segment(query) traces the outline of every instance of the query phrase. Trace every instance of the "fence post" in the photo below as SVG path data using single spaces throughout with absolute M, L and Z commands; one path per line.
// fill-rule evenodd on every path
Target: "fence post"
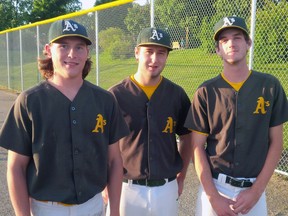
M 251 20 L 250 35 L 252 42 L 250 49 L 249 62 L 249 69 L 251 70 L 253 67 L 253 63 L 254 49 L 254 45 L 255 31 L 256 15 L 256 6 L 257 0 L 252 0 L 251 5 L 252 3 L 251 10 Z
M 154 18 L 155 16 L 154 11 L 155 13 L 154 8 L 154 0 L 151 0 L 150 3 L 150 23 L 151 27 L 154 27 Z
M 22 41 L 22 31 L 20 28 L 19 32 L 20 48 L 19 47 L 20 51 L 20 64 L 21 80 L 21 91 L 24 91 L 24 83 L 23 68 L 23 56 Z
M 10 78 L 10 68 L 9 53 L 9 34 L 7 31 L 6 36 L 6 40 L 7 48 L 6 46 L 7 50 L 6 52 L 7 56 L 7 77 L 8 75 L 7 79 L 8 85 L 8 89 L 11 89 Z
M 98 23 L 98 11 L 95 11 L 95 47 L 96 55 L 95 53 L 96 59 L 96 85 L 99 86 L 99 37 L 98 33 L 99 31 L 98 26 L 99 28 Z

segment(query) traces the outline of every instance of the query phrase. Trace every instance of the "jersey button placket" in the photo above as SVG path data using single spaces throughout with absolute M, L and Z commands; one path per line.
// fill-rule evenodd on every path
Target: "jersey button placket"
M 77 110 L 75 105 L 71 104 L 70 111 L 71 124 L 72 141 L 73 155 L 73 168 L 74 180 L 76 183 L 77 187 L 76 188 L 78 200 L 79 199 L 81 200 L 82 193 L 81 186 L 81 182 L 79 178 L 80 174 L 80 165 L 79 160 L 81 160 L 81 154 L 80 156 L 81 151 L 82 150 L 78 148 L 77 143 L 77 128 L 78 124 L 77 119 Z

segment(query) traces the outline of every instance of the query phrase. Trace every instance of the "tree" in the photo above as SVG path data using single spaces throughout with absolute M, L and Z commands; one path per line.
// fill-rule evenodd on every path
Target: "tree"
M 0 0 L 0 13 L 1 17 L 0 22 L 0 30 L 5 30 L 5 29 L 17 27 L 25 24 L 47 19 L 55 17 L 76 11 L 81 9 L 81 3 L 77 0 L 17 0 Z
M 124 32 L 122 29 L 113 27 L 111 27 L 106 30 L 101 31 L 99 34 L 99 45 L 102 51 L 106 52 L 110 55 L 112 59 L 123 59 L 131 57 L 132 54 L 133 56 L 133 48 L 131 40 Z
M 27 0 L 23 1 L 17 0 L 0 0 L 0 13 L 1 17 L 0 22 L 0 30 L 4 30 L 10 28 L 16 27 L 27 23 L 27 17 L 29 17 L 29 12 L 32 8 L 33 0 Z
M 134 41 L 135 42 L 139 33 L 142 29 L 150 26 L 150 8 L 148 4 L 141 6 L 138 4 L 133 3 L 133 7 L 128 9 L 128 13 L 124 21 L 128 30 L 132 36 Z
M 213 16 L 215 12 L 213 5 L 214 0 L 163 0 L 161 1 L 156 1 L 155 12 L 158 15 L 155 19 L 155 26 L 165 28 L 169 31 L 173 40 L 179 41 L 181 37 L 185 37 L 186 44 L 186 48 L 193 48 L 197 47 L 201 45 L 201 41 L 199 39 L 199 27 L 201 24 L 204 17 L 209 16 Z
M 257 26 L 257 34 L 255 35 L 254 42 L 255 48 L 254 57 L 258 62 L 267 64 L 272 63 L 288 62 L 288 46 L 287 48 L 288 40 L 288 15 L 287 13 L 288 9 L 288 5 L 287 1 L 279 1 L 278 3 L 272 2 L 267 2 L 263 8 L 257 11 L 257 23 L 261 23 L 262 25 Z
M 117 27 L 122 29 L 123 31 L 127 32 L 127 29 L 125 23 L 124 25 L 124 20 L 128 13 L 128 8 L 130 8 L 132 7 L 132 3 L 128 3 L 130 4 L 126 4 L 119 6 L 106 9 L 108 10 L 99 11 L 98 13 L 99 27 L 99 31 L 101 31 L 107 29 L 111 27 Z
M 1 31 L 9 28 L 13 26 L 11 22 L 13 19 L 13 6 L 11 1 L 0 0 L 0 12 L 1 16 L 0 23 L 0 29 Z
M 96 0 L 94 7 L 95 6 L 96 6 L 107 3 L 112 2 L 117 0 Z
M 34 22 L 51 18 L 55 17 L 69 13 L 74 12 L 81 9 L 81 3 L 77 0 L 34 0 L 33 7 L 29 21 Z

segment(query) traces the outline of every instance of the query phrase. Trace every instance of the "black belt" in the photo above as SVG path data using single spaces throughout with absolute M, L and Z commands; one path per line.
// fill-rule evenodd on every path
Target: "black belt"
M 227 183 L 231 185 L 231 186 L 243 188 L 248 187 L 250 187 L 254 184 L 248 179 L 242 179 L 240 180 L 236 178 L 231 177 L 226 175 L 226 178 L 225 183 Z M 214 179 L 218 179 L 219 173 L 212 173 L 212 175 Z
M 131 183 L 134 184 L 146 186 L 152 187 L 159 186 L 163 186 L 166 182 L 170 182 L 176 179 L 176 177 L 171 177 L 171 178 L 155 180 L 146 179 L 134 180 L 129 180 L 133 182 Z M 127 183 L 130 181 L 127 179 L 123 179 L 123 182 Z

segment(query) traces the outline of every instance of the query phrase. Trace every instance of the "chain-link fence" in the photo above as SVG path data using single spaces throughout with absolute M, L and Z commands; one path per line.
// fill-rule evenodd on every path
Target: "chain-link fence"
M 196 89 L 203 81 L 219 74 L 222 70 L 221 59 L 216 55 L 212 38 L 214 23 L 224 16 L 237 15 L 245 18 L 251 30 L 251 36 L 254 40 L 248 60 L 250 68 L 274 75 L 279 78 L 286 92 L 288 91 L 287 67 L 288 63 L 288 5 L 287 1 L 254 1 L 238 0 L 234 1 L 222 0 L 213 1 L 199 0 L 192 1 L 188 0 L 156 0 L 143 6 L 130 2 L 133 0 L 121 0 L 87 10 L 60 17 L 62 18 L 72 18 L 88 27 L 88 33 L 95 43 L 91 47 L 91 57 L 94 63 L 94 67 L 87 79 L 106 89 L 136 71 L 136 63 L 134 59 L 134 48 L 137 35 L 142 28 L 152 25 L 165 29 L 170 33 L 173 43 L 174 51 L 170 53 L 167 65 L 162 75 L 183 86 L 191 99 Z M 0 32 L 0 86 L 20 91 L 24 90 L 39 82 L 41 78 L 37 70 L 37 58 L 41 56 L 44 45 L 48 41 L 47 34 L 50 23 L 56 19 L 52 19 L 11 30 Z M 286 123 L 284 127 L 284 151 L 277 170 L 283 174 L 288 175 L 288 131 Z
M 196 89 L 202 82 L 219 74 L 222 69 L 221 60 L 215 53 L 214 43 L 212 39 L 214 23 L 224 16 L 237 15 L 245 18 L 251 30 L 251 36 L 254 42 L 248 60 L 250 68 L 259 71 L 272 74 L 279 78 L 286 92 L 288 92 L 287 68 L 288 64 L 288 1 L 256 1 L 237 0 L 233 1 L 223 0 L 210 1 L 204 0 L 151 0 L 151 4 L 141 6 L 132 2 L 132 0 L 120 0 L 83 11 L 63 16 L 59 18 L 72 18 L 86 26 L 90 37 L 94 42 L 91 47 L 90 53 L 94 68 L 86 79 L 106 89 L 136 71 L 137 64 L 134 58 L 134 48 L 137 35 L 140 29 L 153 25 L 167 30 L 171 35 L 174 50 L 170 54 L 163 75 L 182 86 L 191 99 Z M 44 45 L 48 41 L 47 36 L 49 26 L 56 18 L 18 28 L 0 32 L 0 86 L 5 88 L 22 91 L 38 83 L 41 79 L 38 72 L 36 59 L 41 56 Z M 284 124 L 284 151 L 277 169 L 281 174 L 288 175 L 288 125 Z

